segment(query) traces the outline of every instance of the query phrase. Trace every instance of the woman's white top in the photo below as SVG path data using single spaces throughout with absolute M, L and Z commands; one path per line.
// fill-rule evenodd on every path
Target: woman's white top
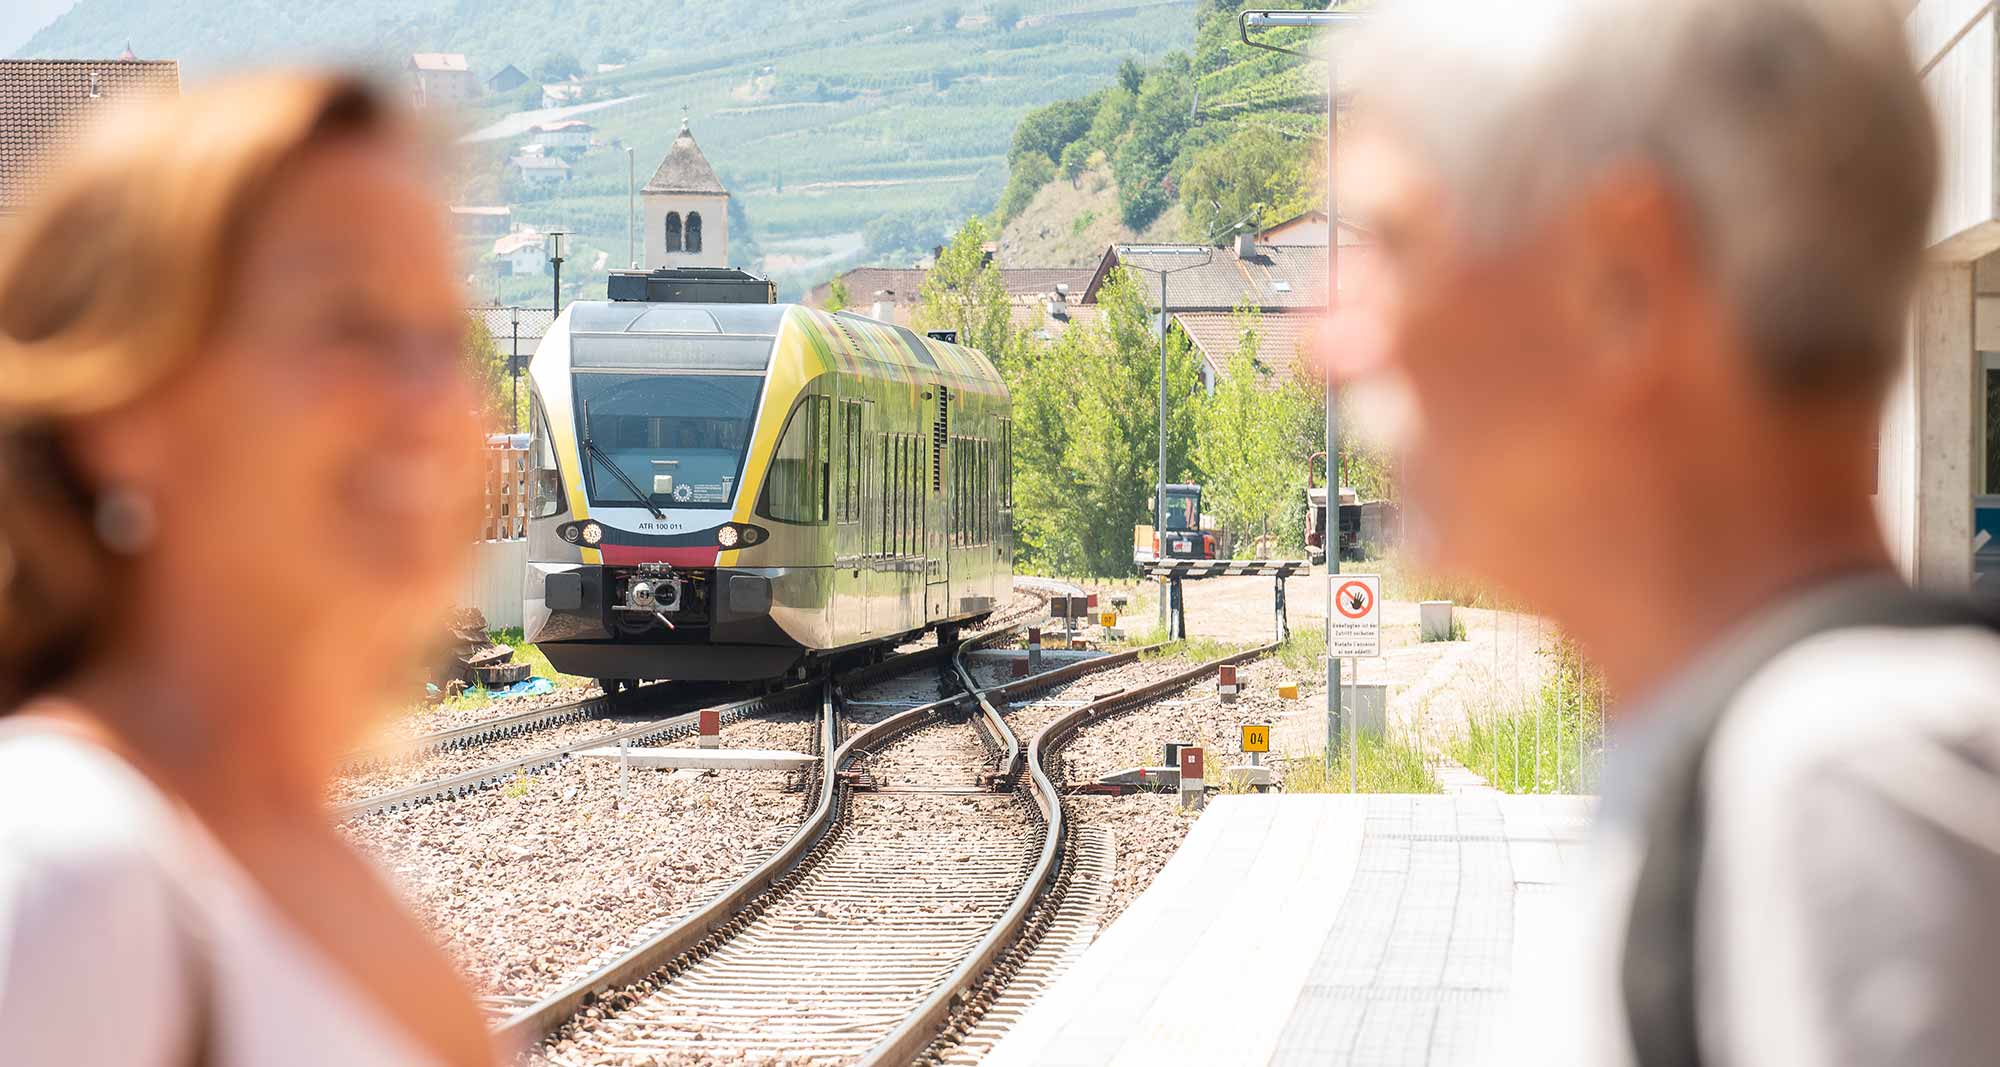
M 280 914 L 243 869 L 186 814 L 123 760 L 50 724 L 0 718 L 0 1063 L 14 1067 L 188 1067 L 204 1044 L 209 1065 L 417 1065 L 435 1062 Z

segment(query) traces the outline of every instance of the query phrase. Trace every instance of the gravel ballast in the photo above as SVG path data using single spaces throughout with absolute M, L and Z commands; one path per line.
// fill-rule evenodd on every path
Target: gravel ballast
M 348 824 L 347 834 L 383 866 L 483 995 L 532 998 L 550 992 L 602 954 L 627 947 L 648 930 L 715 896 L 787 840 L 806 802 L 781 773 L 752 771 L 686 772 L 628 771 L 621 791 L 619 767 L 612 761 L 572 759 L 552 772 L 458 800 L 360 819 Z M 811 725 L 806 716 L 790 722 L 749 721 L 724 727 L 724 744 L 732 746 L 809 748 Z

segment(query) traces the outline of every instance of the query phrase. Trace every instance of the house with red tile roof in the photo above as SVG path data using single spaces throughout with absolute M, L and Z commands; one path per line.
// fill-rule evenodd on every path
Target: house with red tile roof
M 0 220 L 19 211 L 60 171 L 62 156 L 94 121 L 123 102 L 179 95 L 180 73 L 176 60 L 109 59 L 105 60 L 0 60 Z

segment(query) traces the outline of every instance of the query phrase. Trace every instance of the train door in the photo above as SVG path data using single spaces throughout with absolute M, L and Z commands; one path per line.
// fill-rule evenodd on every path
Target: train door
M 835 421 L 832 430 L 839 458 L 834 470 L 834 483 L 829 488 L 835 525 L 832 585 L 835 591 L 832 624 L 835 644 L 844 644 L 868 631 L 864 566 L 866 524 L 864 520 L 862 479 L 866 470 L 864 421 L 866 402 L 860 398 L 840 399 L 835 406 Z
M 951 518 L 947 491 L 950 472 L 948 468 L 950 421 L 950 401 L 948 388 L 935 383 L 929 392 L 933 405 L 924 441 L 929 455 L 927 484 L 923 488 L 924 508 L 923 543 L 926 621 L 935 621 L 948 614 L 949 580 L 948 549 Z

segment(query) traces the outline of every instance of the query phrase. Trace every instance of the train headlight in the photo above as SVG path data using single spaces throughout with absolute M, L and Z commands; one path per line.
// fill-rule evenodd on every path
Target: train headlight
M 736 527 L 725 525 L 717 530 L 717 538 L 719 545 L 724 548 L 733 548 L 739 542 L 739 533 Z
M 599 524 L 592 522 L 584 525 L 582 529 L 582 537 L 585 544 L 595 546 L 601 542 L 604 534 L 603 529 Z

